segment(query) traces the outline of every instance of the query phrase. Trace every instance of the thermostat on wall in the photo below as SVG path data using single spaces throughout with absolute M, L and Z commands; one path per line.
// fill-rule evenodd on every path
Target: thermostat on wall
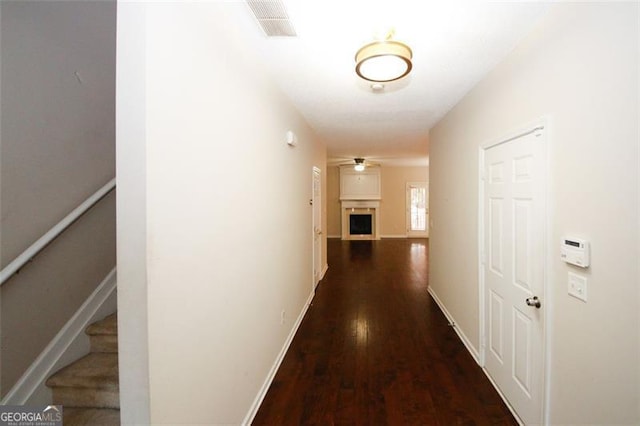
M 570 237 L 571 238 L 563 238 L 561 245 L 561 259 L 567 263 L 585 268 L 589 266 L 590 262 L 589 247 L 589 243 L 582 239 Z

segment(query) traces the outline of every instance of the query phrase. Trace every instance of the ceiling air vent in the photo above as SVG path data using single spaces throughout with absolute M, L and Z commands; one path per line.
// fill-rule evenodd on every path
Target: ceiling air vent
M 266 36 L 271 37 L 293 37 L 297 35 L 287 13 L 285 5 L 279 0 L 246 0 L 246 1 Z

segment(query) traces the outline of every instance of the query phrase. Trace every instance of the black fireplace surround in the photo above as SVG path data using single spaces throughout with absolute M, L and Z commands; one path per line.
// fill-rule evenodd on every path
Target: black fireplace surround
M 349 231 L 350 235 L 372 235 L 372 226 L 373 218 L 372 214 L 349 214 L 349 225 L 350 223 Z

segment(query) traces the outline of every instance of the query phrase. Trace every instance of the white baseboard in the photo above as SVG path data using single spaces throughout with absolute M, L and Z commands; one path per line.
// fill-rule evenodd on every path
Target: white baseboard
M 408 238 L 406 234 L 389 234 L 387 235 L 381 235 L 381 238 L 384 239 L 404 239 Z
M 505 396 L 484 367 L 482 370 L 488 379 L 499 395 L 516 420 L 520 426 L 524 426 L 524 424 L 518 415 Z
M 117 307 L 116 286 L 116 270 L 114 267 L 66 324 L 62 328 L 7 394 L 0 402 L 1 405 L 46 405 L 51 404 L 51 392 L 44 384 L 45 380 L 57 370 L 83 356 L 89 352 L 89 339 L 84 333 L 85 328 L 93 322 L 111 313 L 115 312 Z
M 454 329 L 467 349 L 475 360 L 481 367 L 484 373 L 514 417 L 520 426 L 523 426 L 524 424 L 514 409 L 494 381 L 485 368 L 481 366 L 479 352 L 476 349 L 471 343 L 462 330 L 459 329 L 453 318 L 435 292 L 429 286 L 428 291 L 447 318 L 450 324 L 453 324 Z
M 314 297 L 315 293 L 311 292 L 303 308 L 290 332 L 267 377 L 242 423 L 243 426 L 248 426 L 252 423 L 254 418 L 257 413 L 282 362 L 297 331 Z
M 324 277 L 328 269 L 328 264 L 325 264 L 321 272 L 319 280 L 320 279 L 321 281 Z
M 431 286 L 429 286 L 428 291 L 436 303 L 442 311 L 449 322 L 478 365 L 480 365 L 480 358 L 478 350 L 474 346 L 468 338 L 461 329 L 460 329 L 452 315 L 448 311 Z

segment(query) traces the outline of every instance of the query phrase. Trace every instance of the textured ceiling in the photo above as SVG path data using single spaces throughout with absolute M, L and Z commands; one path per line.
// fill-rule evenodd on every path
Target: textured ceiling
M 313 128 L 327 141 L 329 159 L 362 157 L 388 164 L 428 164 L 428 131 L 441 118 L 481 79 L 507 55 L 550 7 L 550 3 L 530 2 L 390 1 L 332 1 L 284 0 L 298 37 L 265 37 L 245 3 L 237 15 L 251 33 L 249 37 L 280 87 L 291 99 Z M 354 56 L 359 47 L 391 29 L 395 30 L 395 39 L 407 43 L 414 50 L 413 69 L 409 76 L 397 82 L 388 83 L 382 92 L 373 92 L 367 82 L 358 78 L 354 71 Z

